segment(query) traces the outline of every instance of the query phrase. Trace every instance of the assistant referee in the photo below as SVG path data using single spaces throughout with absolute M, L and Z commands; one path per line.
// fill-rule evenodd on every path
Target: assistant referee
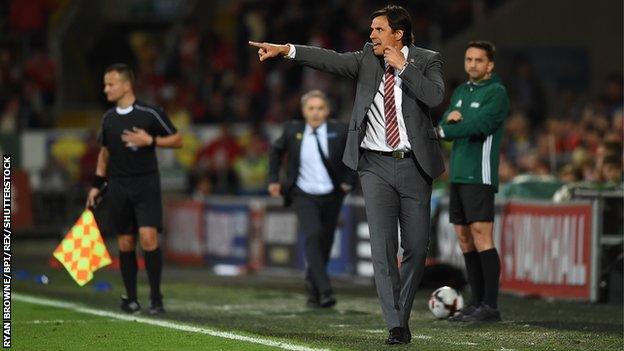
M 137 101 L 133 90 L 134 82 L 134 74 L 126 64 L 115 64 L 106 68 L 104 76 L 104 91 L 108 101 L 117 104 L 103 115 L 99 139 L 101 144 L 94 183 L 89 192 L 86 205 L 91 208 L 100 194 L 100 189 L 105 182 L 108 186 L 107 197 L 109 216 L 113 232 L 117 234 L 121 273 L 127 296 L 122 296 L 120 308 L 126 313 L 135 313 L 141 310 L 137 297 L 137 275 L 138 267 L 135 249 L 137 234 L 144 253 L 145 264 L 150 286 L 150 314 L 164 313 L 160 284 L 163 258 L 158 241 L 158 231 L 162 229 L 162 208 L 160 182 L 155 147 L 176 148 L 182 147 L 182 138 L 165 113 L 159 108 Z
M 438 133 L 442 138 L 453 141 L 450 163 L 450 222 L 454 224 L 460 247 L 464 255 L 469 284 L 471 288 L 471 301 L 460 313 L 450 318 L 451 321 L 501 321 L 501 316 L 498 307 L 498 298 L 500 267 L 500 258 L 493 239 L 494 205 L 495 194 L 498 189 L 498 170 L 500 146 L 504 131 L 504 122 L 509 110 L 509 100 L 506 90 L 499 77 L 493 72 L 494 66 L 495 45 L 487 41 L 470 41 L 467 46 L 464 59 L 464 67 L 468 77 L 468 81 L 456 88 L 451 98 L 451 102 L 438 127 Z

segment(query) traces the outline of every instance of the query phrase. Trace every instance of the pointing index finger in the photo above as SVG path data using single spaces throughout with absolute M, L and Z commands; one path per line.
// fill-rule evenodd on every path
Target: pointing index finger
M 249 45 L 254 46 L 260 48 L 265 48 L 265 45 L 262 43 L 252 41 L 248 41 Z

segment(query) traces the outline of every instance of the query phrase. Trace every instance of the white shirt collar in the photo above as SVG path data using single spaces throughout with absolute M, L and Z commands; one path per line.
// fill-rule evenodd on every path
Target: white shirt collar
M 326 132 L 327 126 L 327 122 L 323 122 L 318 128 L 317 126 L 317 134 L 325 134 Z M 305 132 L 307 134 L 312 134 L 314 130 L 313 129 L 310 125 L 306 123 Z
M 407 60 L 409 52 L 409 47 L 406 45 L 404 45 L 400 51 L 404 54 L 404 58 Z
M 133 111 L 133 105 L 131 105 L 125 108 L 116 107 L 116 112 L 120 115 L 125 115 Z

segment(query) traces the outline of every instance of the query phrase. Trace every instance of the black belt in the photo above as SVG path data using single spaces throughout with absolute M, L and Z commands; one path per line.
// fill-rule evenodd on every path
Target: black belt
M 377 154 L 384 156 L 387 156 L 392 157 L 398 159 L 402 159 L 406 158 L 411 157 L 412 153 L 411 151 L 393 151 L 389 152 L 364 149 L 365 151 Z

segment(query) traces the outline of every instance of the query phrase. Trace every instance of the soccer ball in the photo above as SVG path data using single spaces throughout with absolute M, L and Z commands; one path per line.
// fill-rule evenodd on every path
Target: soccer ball
M 454 289 L 447 286 L 439 288 L 433 292 L 429 300 L 428 305 L 430 310 L 435 317 L 439 319 L 444 319 L 454 315 L 463 308 L 464 303 L 462 295 Z

